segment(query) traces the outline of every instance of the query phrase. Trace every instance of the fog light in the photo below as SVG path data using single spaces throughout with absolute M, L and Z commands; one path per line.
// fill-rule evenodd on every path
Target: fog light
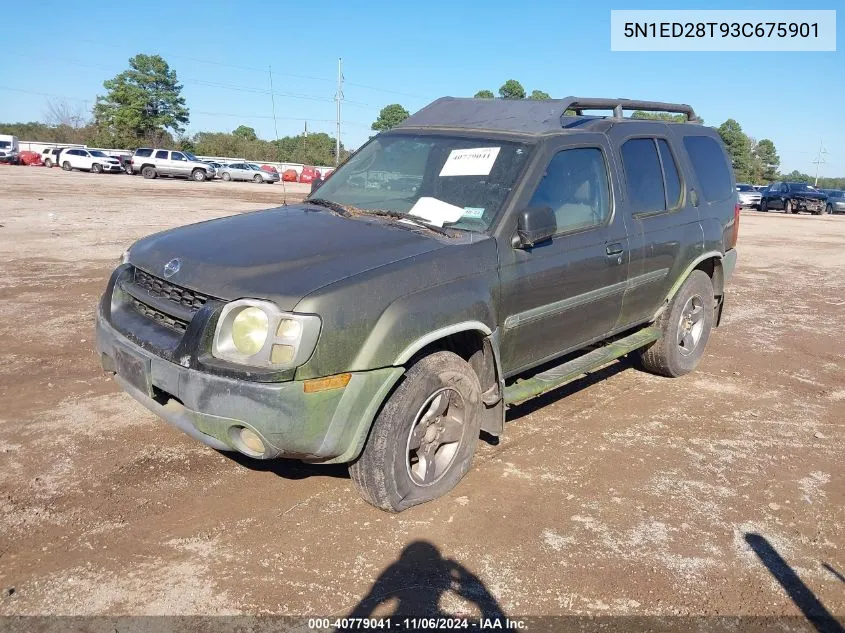
M 261 457 L 266 449 L 260 435 L 251 429 L 244 427 L 232 427 L 232 435 L 238 448 L 241 452 L 254 457 Z

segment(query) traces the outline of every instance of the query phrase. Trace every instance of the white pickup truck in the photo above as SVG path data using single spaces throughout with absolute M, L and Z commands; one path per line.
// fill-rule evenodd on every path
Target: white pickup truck
M 17 136 L 6 135 L 0 135 L 0 163 L 19 164 L 19 145 Z

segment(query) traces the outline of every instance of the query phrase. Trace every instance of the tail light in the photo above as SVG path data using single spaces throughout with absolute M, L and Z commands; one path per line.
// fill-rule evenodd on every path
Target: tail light
M 740 220 L 740 215 L 741 207 L 738 203 L 735 205 L 734 212 L 733 229 L 729 245 L 729 248 L 734 248 L 738 241 L 739 230 Z

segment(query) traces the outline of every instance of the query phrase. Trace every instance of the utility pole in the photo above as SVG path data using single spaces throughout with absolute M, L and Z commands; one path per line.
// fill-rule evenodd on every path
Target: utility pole
M 270 87 L 271 100 L 272 106 L 272 110 L 274 125 L 275 138 L 277 142 L 277 152 L 281 151 L 278 145 L 278 139 L 279 141 L 278 133 L 276 117 L 275 104 L 273 84 L 272 75 L 272 70 L 271 66 L 268 66 L 269 71 Z
M 816 166 L 816 171 L 814 183 L 814 187 L 818 185 L 819 171 L 821 164 L 826 163 L 824 156 L 828 154 L 823 147 L 823 138 L 820 142 L 819 151 L 817 157 L 815 161 L 813 161 Z
M 308 135 L 307 122 L 306 120 L 304 123 L 304 136 L 306 139 Z
M 337 88 L 335 97 L 337 108 L 336 133 L 336 138 L 335 167 L 339 165 L 340 158 L 341 138 L 341 103 L 343 99 L 343 88 L 342 58 L 338 58 L 338 65 Z

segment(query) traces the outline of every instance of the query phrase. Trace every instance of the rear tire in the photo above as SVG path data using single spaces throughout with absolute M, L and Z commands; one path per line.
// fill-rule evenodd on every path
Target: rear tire
M 65 161 L 62 165 L 62 169 L 66 171 L 72 171 L 72 167 L 70 163 L 71 162 Z
M 141 172 L 143 177 L 146 179 L 153 179 L 157 177 L 157 173 L 154 167 L 150 166 L 143 167 Z
M 711 278 L 701 270 L 694 270 L 684 282 L 670 303 L 655 324 L 663 333 L 662 338 L 640 352 L 641 361 L 645 369 L 653 373 L 669 377 L 678 377 L 693 371 L 701 360 L 714 323 L 715 298 Z
M 420 358 L 406 373 L 391 396 L 387 399 L 373 424 L 368 440 L 360 456 L 349 468 L 350 475 L 360 495 L 371 504 L 386 511 L 397 512 L 445 495 L 455 487 L 469 469 L 479 439 L 480 429 L 481 387 L 477 376 L 469 364 L 453 352 L 442 351 Z
M 98 174 L 102 173 L 102 168 L 98 163 L 97 165 L 96 163 L 92 165 L 91 170 L 94 173 Z

